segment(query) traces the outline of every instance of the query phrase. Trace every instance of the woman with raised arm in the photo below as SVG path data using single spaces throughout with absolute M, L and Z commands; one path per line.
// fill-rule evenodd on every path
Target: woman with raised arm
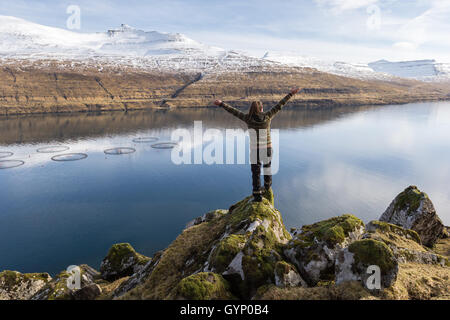
M 253 193 L 254 201 L 258 202 L 262 201 L 262 196 L 266 191 L 270 191 L 272 183 L 272 176 L 270 171 L 272 155 L 272 147 L 270 133 L 270 124 L 273 117 L 277 114 L 293 95 L 299 91 L 299 88 L 294 88 L 281 100 L 272 108 L 268 111 L 264 113 L 261 101 L 253 101 L 247 114 L 227 104 L 220 100 L 215 100 L 214 104 L 222 107 L 231 114 L 244 121 L 247 125 L 249 129 L 250 139 L 250 153 L 252 177 Z M 263 165 L 264 171 L 264 187 L 262 190 L 260 181 L 261 169 L 261 165 Z

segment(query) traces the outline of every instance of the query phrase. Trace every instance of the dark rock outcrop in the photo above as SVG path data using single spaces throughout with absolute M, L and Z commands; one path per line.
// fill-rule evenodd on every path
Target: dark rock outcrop
M 101 277 L 106 280 L 114 280 L 125 276 L 129 276 L 139 271 L 149 262 L 150 258 L 142 255 L 136 252 L 132 246 L 128 243 L 120 243 L 112 246 L 109 250 L 107 256 L 103 260 L 100 267 Z
M 380 218 L 380 221 L 384 221 L 389 223 L 398 225 L 406 229 L 412 229 L 418 233 L 423 244 L 430 247 L 443 235 L 444 230 L 444 226 L 437 214 L 433 204 L 429 198 L 428 195 L 421 191 L 415 186 L 409 186 L 394 199 Z
M 73 296 L 74 300 L 95 300 L 102 292 L 102 290 L 98 284 L 92 283 L 92 284 L 85 286 L 82 288 L 73 292 Z

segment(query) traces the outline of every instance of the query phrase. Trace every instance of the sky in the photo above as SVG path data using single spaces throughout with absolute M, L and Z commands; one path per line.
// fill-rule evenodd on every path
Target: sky
M 14 16 L 40 24 L 67 29 L 68 8 L 71 4 L 80 7 L 80 28 L 77 32 L 98 32 L 117 27 L 124 23 L 145 31 L 176 32 L 182 33 L 195 40 L 211 45 L 242 51 L 255 56 L 261 56 L 266 52 L 311 56 L 324 59 L 365 63 L 382 59 L 394 61 L 405 60 L 430 59 L 450 63 L 450 0 L 280 0 L 276 1 L 260 0 L 206 0 L 166 1 L 110 0 L 81 0 L 77 1 L 53 0 L 0 0 L 0 15 Z

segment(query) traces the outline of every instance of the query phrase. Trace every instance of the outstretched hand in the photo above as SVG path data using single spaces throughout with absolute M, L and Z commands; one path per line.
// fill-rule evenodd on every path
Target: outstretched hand
M 220 106 L 222 103 L 222 101 L 220 100 L 215 100 L 214 103 L 216 106 Z
M 293 95 L 297 93 L 300 89 L 297 87 L 292 89 L 291 89 L 290 93 Z

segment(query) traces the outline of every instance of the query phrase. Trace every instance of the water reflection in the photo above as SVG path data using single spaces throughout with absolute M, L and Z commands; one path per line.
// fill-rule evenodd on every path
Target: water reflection
M 24 166 L 0 171 L 0 269 L 13 269 L 25 272 L 47 271 L 56 273 L 71 264 L 88 263 L 96 268 L 112 243 L 128 241 L 148 256 L 163 248 L 174 239 L 189 220 L 212 209 L 225 208 L 250 193 L 250 171 L 247 165 L 174 165 L 170 160 L 170 150 L 152 148 L 151 144 L 132 141 L 140 137 L 158 137 L 159 141 L 169 141 L 173 128 L 192 128 L 194 120 L 203 120 L 203 128 L 243 128 L 243 124 L 219 109 L 186 109 L 122 113 L 32 116 L 0 118 L 0 151 L 15 153 L 7 159 L 21 159 L 26 162 Z M 428 193 L 445 223 L 450 225 L 450 103 L 434 103 L 397 106 L 309 110 L 287 109 L 273 121 L 273 128 L 280 128 L 280 170 L 273 180 L 277 207 L 282 213 L 287 227 L 295 227 L 347 212 L 353 213 L 366 221 L 378 218 L 396 194 L 412 183 Z M 69 147 L 66 153 L 85 153 L 89 155 L 85 160 L 64 163 L 51 161 L 53 154 L 37 153 L 39 147 L 62 145 Z M 132 154 L 106 155 L 103 150 L 117 147 L 130 147 L 137 150 Z
M 183 109 L 136 111 L 124 113 L 120 112 L 99 113 L 47 115 L 13 116 L 5 117 L 0 115 L 0 145 L 46 143 L 52 141 L 58 141 L 75 140 L 100 137 L 108 135 L 118 135 L 138 133 L 150 129 L 156 133 L 160 130 L 191 126 L 194 120 L 201 120 L 206 121 L 210 127 L 221 128 L 245 128 L 240 121 L 216 108 L 202 108 L 200 109 Z M 365 110 L 373 109 L 373 107 L 343 107 L 330 109 L 311 110 L 286 108 L 283 112 L 279 114 L 273 123 L 272 128 L 296 128 L 310 126 L 332 120 L 343 115 Z

